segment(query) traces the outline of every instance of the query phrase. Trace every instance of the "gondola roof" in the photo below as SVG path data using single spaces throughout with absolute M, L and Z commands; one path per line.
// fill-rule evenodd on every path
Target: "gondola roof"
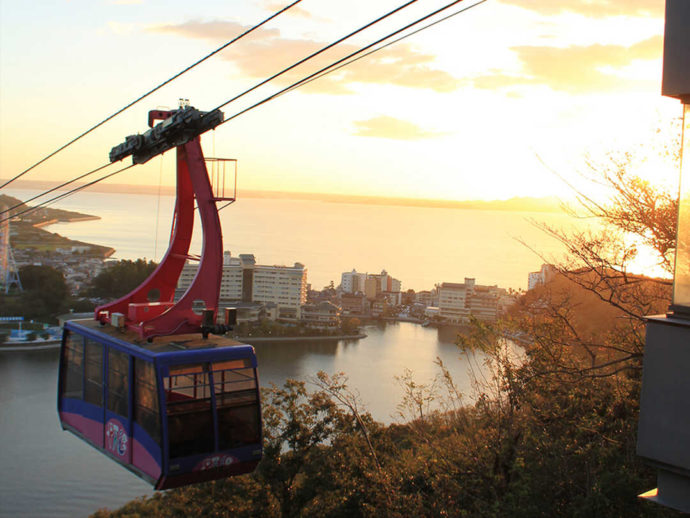
M 91 318 L 82 320 L 70 320 L 69 324 L 76 325 L 98 334 L 105 334 L 119 341 L 125 342 L 151 353 L 168 353 L 172 352 L 216 349 L 230 347 L 251 347 L 230 338 L 223 336 L 211 335 L 205 339 L 199 334 L 189 334 L 155 337 L 152 342 L 140 338 L 136 332 L 115 327 L 111 325 L 103 325 Z

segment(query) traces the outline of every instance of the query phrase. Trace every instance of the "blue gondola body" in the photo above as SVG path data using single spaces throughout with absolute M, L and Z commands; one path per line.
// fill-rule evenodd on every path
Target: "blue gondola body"
M 150 343 L 137 337 L 135 333 L 100 324 L 94 320 L 74 320 L 65 323 L 62 342 L 58 394 L 58 408 L 61 425 L 152 484 L 157 489 L 165 489 L 250 472 L 255 468 L 262 456 L 261 414 L 256 359 L 253 347 L 222 336 L 179 335 L 159 338 Z

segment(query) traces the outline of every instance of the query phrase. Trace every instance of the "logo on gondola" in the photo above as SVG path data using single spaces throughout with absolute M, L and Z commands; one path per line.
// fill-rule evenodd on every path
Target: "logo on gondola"
M 125 456 L 127 452 L 128 442 L 128 437 L 123 426 L 116 419 L 112 419 L 106 423 L 105 438 L 105 445 L 107 450 L 121 457 Z
M 220 468 L 229 466 L 237 461 L 237 459 L 229 455 L 223 454 L 215 455 L 205 458 L 201 461 L 194 467 L 194 471 L 201 471 Z

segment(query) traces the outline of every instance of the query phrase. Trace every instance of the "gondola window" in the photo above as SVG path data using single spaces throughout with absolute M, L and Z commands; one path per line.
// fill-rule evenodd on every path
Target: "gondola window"
M 124 353 L 113 349 L 109 349 L 108 354 L 108 371 L 107 394 L 107 409 L 123 417 L 127 418 L 129 414 L 128 410 L 129 364 L 129 357 Z
M 176 458 L 213 452 L 215 448 L 213 417 L 211 406 L 211 387 L 209 381 L 208 366 L 204 365 L 187 365 L 170 368 L 170 375 L 165 378 L 166 397 L 170 451 L 170 458 Z
M 69 333 L 66 338 L 62 361 L 63 377 L 62 396 L 68 398 L 79 399 L 83 399 L 83 364 L 84 350 L 83 337 L 77 334 Z
M 85 352 L 85 383 L 84 400 L 89 403 L 99 406 L 103 406 L 103 346 L 96 342 L 87 338 Z
M 155 369 L 152 363 L 135 357 L 134 364 L 135 388 L 134 421 L 145 430 L 156 443 L 160 445 L 160 414 L 156 386 Z

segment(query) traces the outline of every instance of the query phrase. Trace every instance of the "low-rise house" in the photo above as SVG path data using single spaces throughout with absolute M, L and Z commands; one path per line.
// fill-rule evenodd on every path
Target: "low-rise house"
M 341 321 L 340 317 L 341 313 L 341 308 L 331 302 L 323 301 L 317 304 L 303 306 L 301 310 L 301 321 L 313 327 L 331 328 L 340 326 Z
M 372 302 L 371 309 L 371 315 L 376 318 L 380 317 L 385 315 L 387 310 L 390 306 L 388 302 L 385 297 L 380 297 Z
M 369 302 L 364 294 L 360 292 L 352 294 L 350 293 L 342 293 L 340 297 L 340 305 L 343 315 L 365 316 L 369 314 L 370 306 Z

